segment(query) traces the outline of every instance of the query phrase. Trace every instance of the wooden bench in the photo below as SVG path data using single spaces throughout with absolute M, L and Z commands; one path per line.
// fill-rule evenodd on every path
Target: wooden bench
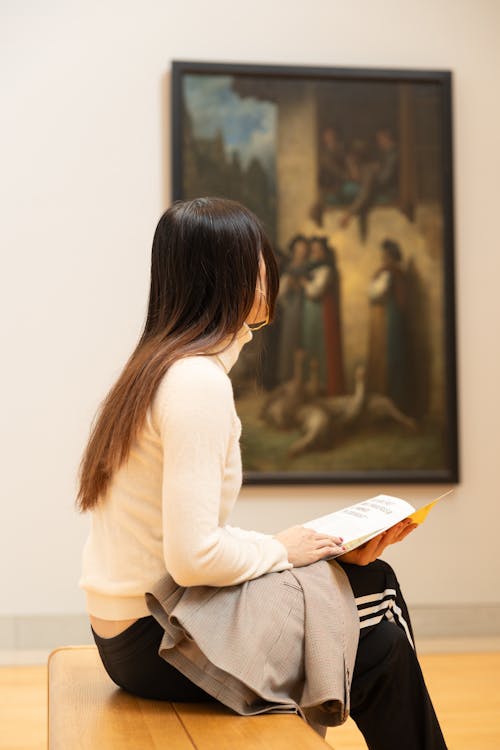
M 240 717 L 219 704 L 201 703 L 195 704 L 162 702 L 138 698 L 116 687 L 108 677 L 93 646 L 79 646 L 56 649 L 49 657 L 48 682 L 48 750 L 106 750 L 110 748 L 141 750 L 241 750 L 324 750 L 332 747 L 323 740 L 297 715 L 267 715 L 252 717 Z

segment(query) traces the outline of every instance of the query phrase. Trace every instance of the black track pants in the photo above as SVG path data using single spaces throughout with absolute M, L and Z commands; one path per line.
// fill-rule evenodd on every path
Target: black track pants
M 413 634 L 407 608 L 393 569 L 381 559 L 367 566 L 341 564 L 350 581 L 359 611 L 361 631 L 351 690 L 351 715 L 361 731 L 370 750 L 446 750 L 446 745 L 426 687 L 414 648 Z

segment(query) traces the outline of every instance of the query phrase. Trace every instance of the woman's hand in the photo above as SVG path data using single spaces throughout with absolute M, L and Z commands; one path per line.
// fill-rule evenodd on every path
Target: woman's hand
M 295 567 L 300 567 L 308 565 L 327 557 L 342 554 L 342 538 L 319 533 L 311 529 L 300 526 L 294 526 L 275 535 L 275 538 L 283 544 L 287 550 L 289 562 Z
M 405 519 L 399 523 L 352 551 L 341 555 L 340 561 L 363 566 L 367 565 L 377 559 L 389 545 L 403 540 L 410 533 L 417 528 L 417 524 L 412 523 L 410 519 Z

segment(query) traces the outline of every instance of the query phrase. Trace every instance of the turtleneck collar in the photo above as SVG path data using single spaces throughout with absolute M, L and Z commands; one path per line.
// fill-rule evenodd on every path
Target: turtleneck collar
M 217 348 L 223 350 L 213 355 L 222 365 L 226 373 L 228 373 L 237 361 L 241 350 L 245 344 L 252 340 L 253 336 L 252 332 L 248 325 L 245 322 L 234 339 L 230 336 L 220 344 Z

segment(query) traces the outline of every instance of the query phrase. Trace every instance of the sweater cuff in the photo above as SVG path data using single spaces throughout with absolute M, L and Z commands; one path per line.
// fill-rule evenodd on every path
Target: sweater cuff
M 120 620 L 136 618 L 141 618 L 150 615 L 144 595 L 132 596 L 105 595 L 92 591 L 86 590 L 87 612 L 91 615 L 106 620 Z
M 293 568 L 293 566 L 288 560 L 288 554 L 285 546 L 277 539 L 272 535 L 252 530 L 242 529 L 238 527 L 230 526 L 226 524 L 224 528 L 233 536 L 247 541 L 252 540 L 262 542 L 270 545 L 270 558 L 275 561 L 267 572 L 278 572 L 287 569 Z
M 270 572 L 280 572 L 280 571 L 293 568 L 293 564 L 289 562 L 288 557 L 288 553 L 286 547 L 279 540 L 274 537 L 270 536 L 269 539 L 276 547 L 279 551 L 280 557 L 269 571 Z

